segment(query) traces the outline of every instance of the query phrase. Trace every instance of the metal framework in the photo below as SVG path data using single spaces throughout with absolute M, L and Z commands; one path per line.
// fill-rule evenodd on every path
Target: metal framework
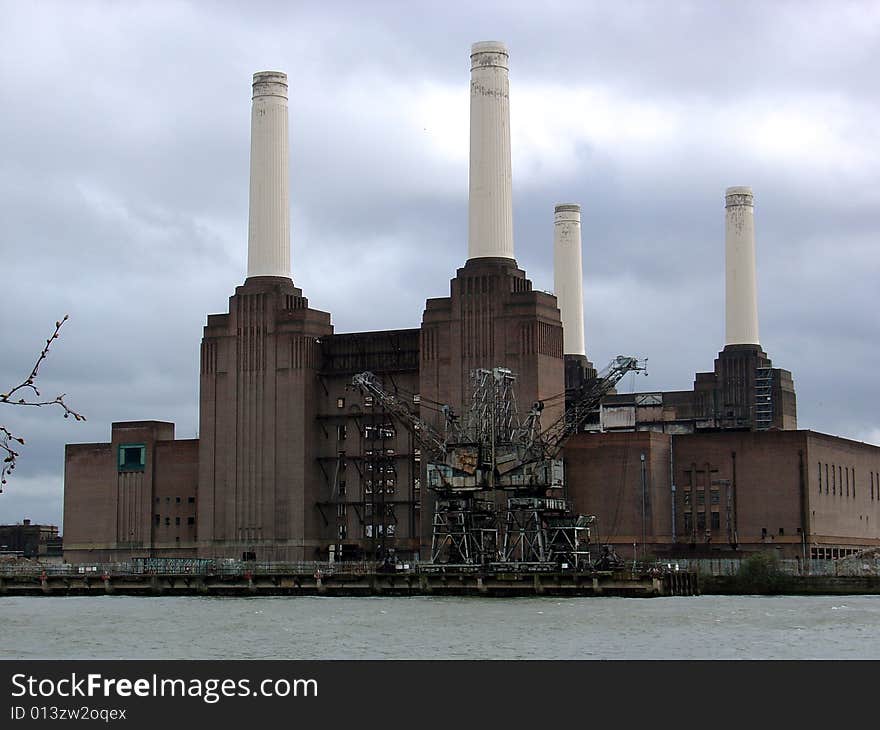
M 413 413 L 402 399 L 384 389 L 374 375 L 368 372 L 355 375 L 351 385 L 374 397 L 383 408 L 408 427 L 427 452 L 427 486 L 435 495 L 432 536 L 431 563 L 449 565 L 498 565 L 502 570 L 521 565 L 540 566 L 554 565 L 578 570 L 590 568 L 590 527 L 595 517 L 572 514 L 569 502 L 563 497 L 564 473 L 560 453 L 565 442 L 580 429 L 602 399 L 627 372 L 645 370 L 644 364 L 631 357 L 617 356 L 604 371 L 569 395 L 565 413 L 543 430 L 539 422 L 543 404 L 538 402 L 520 419 L 515 396 L 515 376 L 508 368 L 478 369 L 471 373 L 472 394 L 468 412 L 460 420 L 448 406 L 443 406 L 444 426 L 442 434 Z

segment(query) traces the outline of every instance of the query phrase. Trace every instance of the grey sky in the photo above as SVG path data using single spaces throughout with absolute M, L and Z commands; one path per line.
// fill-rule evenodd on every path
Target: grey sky
M 42 372 L 43 391 L 61 393 L 90 420 L 82 425 L 48 411 L 1 412 L 0 419 L 28 437 L 18 469 L 0 499 L 0 523 L 24 518 L 60 523 L 64 442 L 107 441 L 112 420 L 156 418 L 175 421 L 181 438 L 197 433 L 198 346 L 206 314 L 220 311 L 245 274 L 251 73 L 261 69 L 285 70 L 290 82 L 293 277 L 315 307 L 331 312 L 337 331 L 418 326 L 426 297 L 448 294 L 448 281 L 467 256 L 468 50 L 475 40 L 502 39 L 510 49 L 516 258 L 539 289 L 552 289 L 552 205 L 577 201 L 583 208 L 587 350 L 599 366 L 618 353 L 648 356 L 650 376 L 636 381 L 637 389 L 687 389 L 723 345 L 723 192 L 730 185 L 751 185 L 755 190 L 761 339 L 774 364 L 792 370 L 798 392 L 799 426 L 880 444 L 877 299 L 880 292 L 880 91 L 880 4 L 835 2 L 421 3 L 0 2 L 0 237 L 3 265 L 1 386 L 21 380 L 58 316 L 72 316 Z

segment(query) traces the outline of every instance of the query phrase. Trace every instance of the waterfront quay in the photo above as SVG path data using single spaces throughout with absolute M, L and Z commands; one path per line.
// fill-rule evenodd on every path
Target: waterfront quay
M 387 565 L 364 562 L 336 562 L 271 563 L 201 560 L 137 559 L 126 563 L 84 565 L 20 564 L 0 565 L 0 596 L 47 595 L 61 596 L 130 595 L 153 596 L 197 595 L 218 596 L 405 596 L 428 595 L 459 596 L 601 596 L 648 597 L 698 594 L 699 588 L 696 572 L 664 571 L 656 567 L 636 566 L 629 570 L 605 571 L 573 571 L 546 564 L 506 564 L 499 566 L 398 564 Z

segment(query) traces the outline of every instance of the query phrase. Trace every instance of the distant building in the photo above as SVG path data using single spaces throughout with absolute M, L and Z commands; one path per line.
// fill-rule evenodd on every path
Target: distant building
M 18 555 L 28 558 L 61 556 L 61 539 L 58 534 L 58 527 L 53 525 L 32 524 L 29 519 L 24 519 L 21 524 L 5 525 L 0 525 L 0 555 Z

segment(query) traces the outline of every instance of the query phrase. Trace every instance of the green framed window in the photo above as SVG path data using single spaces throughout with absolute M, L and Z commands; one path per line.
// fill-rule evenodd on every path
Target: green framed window
M 121 444 L 118 448 L 118 472 L 139 471 L 143 471 L 145 467 L 145 444 Z

